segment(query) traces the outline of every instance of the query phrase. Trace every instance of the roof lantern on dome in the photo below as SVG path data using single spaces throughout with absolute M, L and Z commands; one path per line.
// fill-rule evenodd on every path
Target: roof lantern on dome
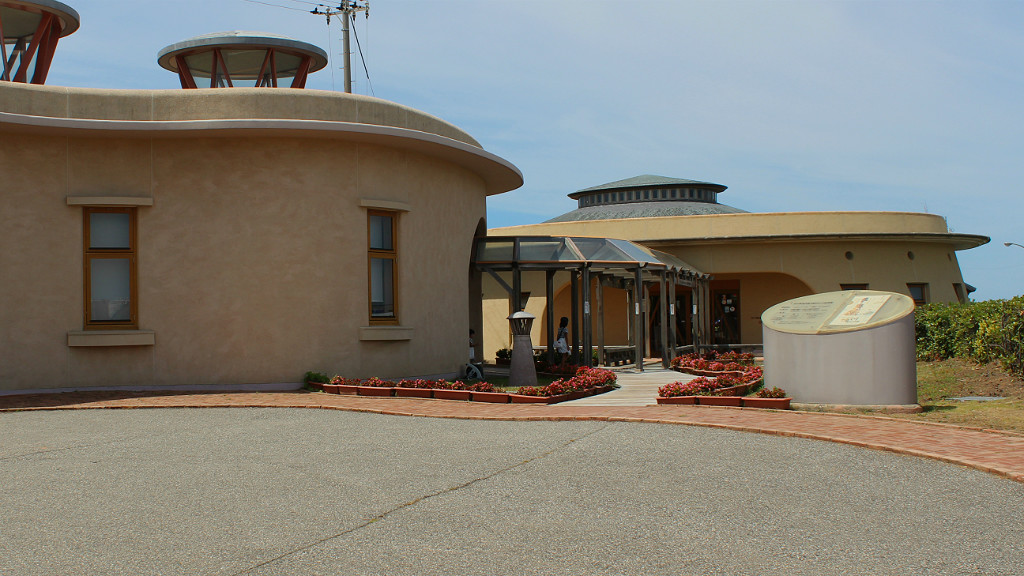
M 0 0 L 0 81 L 9 81 L 44 85 L 59 39 L 77 30 L 80 23 L 79 14 L 67 5 L 54 0 Z
M 271 87 L 288 86 L 292 88 L 304 88 L 308 74 L 324 68 L 328 61 L 326 52 L 314 45 L 287 37 L 259 32 L 232 31 L 199 36 L 166 47 L 158 53 L 158 62 L 161 67 L 178 74 L 182 88 L 193 89 L 206 84 L 203 80 L 209 79 L 209 88 L 236 87 L 247 85 L 258 87 Z
M 714 183 L 652 175 L 643 175 L 579 190 L 567 195 L 578 202 L 577 209 L 549 220 L 546 222 L 556 222 L 654 217 L 741 213 L 746 211 L 719 203 L 717 198 L 718 194 L 726 190 L 726 186 Z

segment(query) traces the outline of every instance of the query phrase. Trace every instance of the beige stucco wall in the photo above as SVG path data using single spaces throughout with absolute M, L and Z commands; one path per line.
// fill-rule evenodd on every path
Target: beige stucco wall
M 931 214 L 888 212 L 817 212 L 813 213 L 759 213 L 689 216 L 551 223 L 490 229 L 491 236 L 532 235 L 590 236 L 628 239 L 676 256 L 699 271 L 713 275 L 717 282 L 739 282 L 742 343 L 759 343 L 761 339 L 760 313 L 776 303 L 807 294 L 840 290 L 840 284 L 867 284 L 871 289 L 909 294 L 907 283 L 928 283 L 929 302 L 957 302 L 954 285 L 964 285 L 955 252 L 987 242 L 984 237 L 949 233 L 944 217 Z M 610 336 L 624 331 L 624 327 L 605 327 Z M 504 298 L 504 294 L 493 293 L 494 298 Z M 485 289 L 487 299 L 493 295 Z M 564 287 L 556 283 L 556 291 Z
M 6 129 L 0 120 L 0 273 L 0 391 L 66 387 L 294 383 L 309 369 L 361 378 L 453 374 L 466 362 L 466 337 L 470 324 L 469 262 L 474 234 L 484 216 L 488 181 L 468 167 L 403 146 L 351 141 L 342 133 L 308 138 L 293 136 L 209 137 L 201 131 L 153 137 L 108 130 L 94 137 L 84 130 L 38 134 Z M 151 199 L 152 205 L 138 207 L 138 329 L 155 332 L 155 345 L 82 347 L 68 346 L 68 334 L 83 329 L 83 219 L 81 206 L 69 204 L 68 197 L 127 196 Z M 399 341 L 373 340 L 396 332 L 368 332 L 366 204 L 383 201 L 405 209 L 398 218 L 398 271 Z M 98 97 L 95 107 L 114 106 L 114 101 Z

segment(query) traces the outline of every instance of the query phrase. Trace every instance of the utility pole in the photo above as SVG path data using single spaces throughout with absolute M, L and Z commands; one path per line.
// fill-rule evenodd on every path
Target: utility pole
M 329 27 L 331 16 L 340 16 L 342 20 L 343 45 L 345 92 L 352 93 L 350 34 L 350 20 L 354 20 L 354 15 L 359 12 L 365 12 L 367 18 L 369 14 L 369 0 L 341 0 L 337 8 L 321 4 L 312 10 L 312 14 L 325 16 Z

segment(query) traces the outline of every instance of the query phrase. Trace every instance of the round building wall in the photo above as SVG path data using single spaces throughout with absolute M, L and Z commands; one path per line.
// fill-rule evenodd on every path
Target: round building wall
M 275 125 L 212 131 L 197 127 L 169 134 L 147 124 L 110 126 L 98 121 L 73 124 L 30 124 L 33 99 L 0 86 L 0 114 L 16 108 L 17 122 L 0 116 L 0 211 L 2 215 L 0 265 L 6 276 L 0 287 L 0 391 L 117 386 L 166 386 L 297 383 L 307 369 L 359 378 L 452 375 L 465 363 L 470 309 L 467 277 L 474 234 L 485 213 L 485 198 L 521 178 L 513 166 L 468 143 L 405 128 L 366 136 L 365 125 L 320 118 L 323 130 Z M 89 210 L 127 210 L 135 217 L 135 268 L 137 325 L 123 329 L 88 329 L 84 229 Z M 395 322 L 373 322 L 370 309 L 369 213 L 387 214 L 395 222 Z M 152 93 L 81 94 L 63 95 L 115 115 L 116 103 L 164 96 Z M 404 125 L 437 123 L 437 131 L 460 135 L 455 127 L 406 111 Z M 210 97 L 210 91 L 174 92 L 185 108 Z M 295 93 L 297 110 L 310 93 Z

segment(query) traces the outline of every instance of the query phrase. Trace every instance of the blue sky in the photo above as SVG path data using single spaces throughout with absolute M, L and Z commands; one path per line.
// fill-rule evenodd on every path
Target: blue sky
M 490 227 L 539 222 L 574 208 L 567 192 L 644 173 L 703 180 L 730 186 L 719 200 L 750 211 L 879 210 L 926 212 L 944 215 L 953 231 L 991 236 L 992 243 L 958 254 L 965 280 L 978 288 L 974 299 L 1005 298 L 1024 293 L 1024 249 L 1003 246 L 1005 241 L 1024 243 L 1019 187 L 1024 178 L 1024 2 L 920 2 L 567 0 L 372 0 L 370 16 L 356 24 L 371 77 L 369 84 L 360 65 L 354 65 L 355 92 L 385 98 L 435 114 L 467 130 L 489 150 L 515 163 L 525 175 L 525 187 L 488 201 Z M 61 42 L 47 83 L 54 85 L 126 88 L 175 88 L 176 76 L 156 66 L 156 54 L 162 47 L 200 34 L 237 29 L 280 33 L 341 53 L 340 28 L 304 11 L 315 4 L 298 0 L 264 0 L 293 10 L 238 0 L 64 0 L 82 15 L 82 29 Z M 311 77 L 308 88 L 341 90 L 343 74 L 323 69 Z

